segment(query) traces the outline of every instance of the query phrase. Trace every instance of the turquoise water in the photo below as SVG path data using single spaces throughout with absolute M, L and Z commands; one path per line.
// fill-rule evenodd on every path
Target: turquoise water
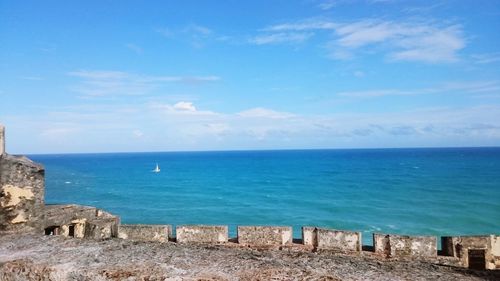
M 500 148 L 443 148 L 437 149 L 384 149 L 200 152 L 85 154 L 53 155 L 31 155 L 32 159 L 46 166 L 46 203 L 75 203 L 100 207 L 121 216 L 123 223 L 186 224 L 228 224 L 234 237 L 236 225 L 289 225 L 294 227 L 294 235 L 300 238 L 300 226 L 308 225 L 362 231 L 365 243 L 371 242 L 371 232 L 384 232 L 402 234 L 437 235 L 500 233 Z M 156 163 L 162 168 L 160 173 L 152 173 Z

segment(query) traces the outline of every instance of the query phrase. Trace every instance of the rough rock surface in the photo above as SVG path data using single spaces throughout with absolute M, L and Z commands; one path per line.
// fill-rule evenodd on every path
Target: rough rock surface
M 10 234 L 2 233 L 0 237 L 0 280 L 6 281 L 15 280 L 500 280 L 500 271 L 475 271 L 459 268 L 437 265 L 421 261 L 387 260 L 380 260 L 370 254 L 350 255 L 328 252 L 309 252 L 295 251 L 291 249 L 259 251 L 240 247 L 232 247 L 231 244 L 207 246 L 175 243 L 136 242 L 128 240 L 115 239 L 96 241 L 58 236 L 44 236 L 29 234 Z
M 15 156 L 4 154 L 0 156 L 0 230 L 17 230 L 21 231 L 33 228 L 37 221 L 41 220 L 42 211 L 44 207 L 44 169 L 42 165 L 35 163 L 23 156 Z

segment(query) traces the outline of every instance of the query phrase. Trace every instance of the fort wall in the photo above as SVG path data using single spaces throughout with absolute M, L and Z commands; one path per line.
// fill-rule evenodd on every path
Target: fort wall
M 4 130 L 0 125 L 0 231 L 16 232 L 34 231 L 40 234 L 98 240 L 118 238 L 149 242 L 160 242 L 165 243 L 171 240 L 180 243 L 209 244 L 228 244 L 245 247 L 291 248 L 296 247 L 302 250 L 318 250 L 348 252 L 363 254 L 369 252 L 362 249 L 361 232 L 323 228 L 308 226 L 302 228 L 302 239 L 294 242 L 292 228 L 288 226 L 237 226 L 237 238 L 228 239 L 228 225 L 177 225 L 174 238 L 174 228 L 170 225 L 121 225 L 119 217 L 98 208 L 78 205 L 44 205 L 44 167 L 24 157 L 8 155 L 5 151 Z M 484 235 L 482 236 L 466 236 L 442 237 L 442 255 L 456 261 L 459 266 L 480 269 L 500 269 L 500 235 Z M 433 236 L 412 236 L 374 233 L 373 238 L 373 255 L 390 259 L 394 258 L 421 259 L 440 262 L 437 249 L 437 238 Z

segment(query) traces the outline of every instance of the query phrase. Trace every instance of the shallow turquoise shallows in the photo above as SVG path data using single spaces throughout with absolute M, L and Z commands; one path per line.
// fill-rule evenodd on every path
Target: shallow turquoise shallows
M 50 155 L 31 155 L 32 159 L 46 166 L 46 203 L 73 203 L 97 206 L 119 215 L 124 223 L 169 224 L 229 224 L 231 236 L 235 235 L 236 225 L 289 225 L 294 227 L 294 235 L 300 238 L 300 226 L 319 226 L 339 229 L 363 231 L 364 243 L 370 243 L 372 232 L 421 235 L 485 234 L 493 233 L 500 234 L 500 148 L 441 148 L 437 149 L 381 149 L 201 152 L 137 153 Z M 161 173 L 152 172 L 158 162 Z

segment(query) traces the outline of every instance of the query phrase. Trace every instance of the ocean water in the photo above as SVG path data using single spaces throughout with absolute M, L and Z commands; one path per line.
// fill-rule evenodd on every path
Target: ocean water
M 229 224 L 230 235 L 235 236 L 237 225 L 288 225 L 294 227 L 294 237 L 300 237 L 300 226 L 318 226 L 363 232 L 364 243 L 371 243 L 371 232 L 419 235 L 500 234 L 500 148 L 434 148 L 426 149 L 298 150 L 268 151 L 192 152 L 83 154 L 51 155 L 30 155 L 32 159 L 46 166 L 46 203 L 73 203 L 97 206 L 120 216 L 123 223 L 168 224 Z M 157 162 L 161 167 L 161 173 L 152 173 Z

